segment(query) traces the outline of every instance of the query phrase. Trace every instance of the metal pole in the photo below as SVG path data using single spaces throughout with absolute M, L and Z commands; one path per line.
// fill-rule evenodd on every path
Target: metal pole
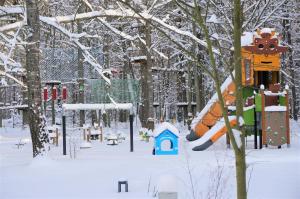
M 52 125 L 55 125 L 55 100 L 53 99 L 54 85 L 53 83 L 51 86 L 51 98 L 52 96 L 51 102 L 51 106 L 52 120 Z
M 255 107 L 254 110 L 254 121 L 255 119 L 254 124 L 255 124 L 254 127 L 254 148 L 257 149 L 257 135 L 258 137 L 257 132 L 258 128 L 257 127 L 258 123 L 256 114 L 257 114 Z M 255 105 L 255 102 L 254 103 Z
M 66 116 L 63 115 L 62 118 L 62 123 L 63 137 L 63 155 L 67 155 L 66 150 Z
M 134 118 L 133 114 L 130 114 L 129 118 L 130 120 L 130 152 L 133 152 L 133 118 Z
M 259 149 L 262 149 L 262 143 L 263 145 L 262 136 L 262 130 L 259 130 Z

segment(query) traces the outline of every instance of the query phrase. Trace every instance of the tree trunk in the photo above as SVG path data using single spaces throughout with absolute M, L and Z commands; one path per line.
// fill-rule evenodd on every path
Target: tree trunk
M 188 69 L 187 74 L 187 84 L 186 82 L 187 89 L 186 87 L 187 94 L 186 92 L 187 98 L 187 109 L 188 117 L 191 112 L 192 114 L 192 103 L 191 105 L 192 101 L 192 74 L 191 63 L 189 63 L 188 66 L 187 71 Z
M 146 44 L 147 45 L 141 44 L 142 48 L 143 54 L 146 55 L 146 61 L 141 63 L 141 88 L 142 100 L 142 104 L 140 108 L 140 118 L 142 125 L 142 127 L 147 127 L 147 122 L 149 118 L 153 118 L 154 114 L 153 109 L 153 89 L 152 68 L 152 59 L 150 51 L 151 43 L 151 29 L 150 25 L 147 21 L 144 27 L 144 29 Z
M 84 68 L 83 61 L 84 59 L 82 50 L 79 47 L 78 49 L 78 74 L 79 82 L 78 80 L 79 86 L 79 91 L 78 102 L 80 103 L 84 103 Z M 85 122 L 85 112 L 84 110 L 80 110 L 80 126 L 82 127 Z M 82 24 L 79 20 L 77 23 L 77 31 L 78 33 L 82 33 Z M 84 8 L 83 5 L 85 4 L 81 4 L 78 11 L 79 13 L 83 13 L 84 12 Z M 81 40 L 80 42 L 82 42 Z
M 205 96 L 203 81 L 203 73 L 202 69 L 198 67 L 194 67 L 195 88 L 196 100 L 196 113 L 200 113 L 203 108 L 204 108 L 205 104 L 204 96 Z M 197 56 L 198 62 L 202 62 L 204 59 L 203 50 L 203 46 L 201 45 L 196 46 L 196 44 L 193 44 L 193 49 L 199 48 L 198 49 L 198 53 L 197 55 L 195 51 L 195 55 Z M 200 32 L 197 35 L 195 23 L 193 23 L 193 34 L 197 36 L 197 38 L 201 39 L 203 37 Z
M 26 0 L 27 24 L 29 33 L 27 38 L 26 53 L 26 63 L 27 79 L 28 99 L 28 103 L 29 111 L 28 109 L 29 119 L 29 123 L 32 141 L 33 151 L 33 158 L 40 154 L 45 150 L 44 144 L 49 142 L 48 137 L 44 130 L 45 122 L 44 118 L 42 115 L 41 104 L 42 106 L 41 91 L 41 83 L 39 66 L 40 54 L 39 48 L 40 44 L 40 34 L 39 13 L 37 4 L 37 0 Z
M 4 5 L 6 0 L 0 0 L 0 6 L 3 6 Z
M 243 114 L 243 104 L 242 81 L 242 77 L 241 54 L 241 45 L 242 23 L 242 9 L 240 0 L 234 0 L 234 57 L 235 78 L 235 82 L 236 90 L 235 88 L 236 98 L 236 105 L 237 129 L 241 132 L 241 138 L 242 144 L 239 149 L 235 149 L 236 167 L 236 171 L 237 193 L 237 199 L 247 199 L 246 182 L 246 173 L 245 150 L 245 134 L 244 129 L 240 127 L 239 118 L 242 118 Z
M 292 97 L 291 101 L 292 105 L 291 106 L 292 110 L 291 113 L 293 117 L 293 119 L 297 121 L 298 119 L 298 111 L 299 111 L 297 106 L 296 87 L 295 83 L 296 83 L 295 79 L 296 75 L 295 64 L 294 65 L 293 54 L 293 48 L 288 48 L 288 56 L 287 67 L 289 70 L 289 71 L 291 78 L 291 87 Z M 288 45 L 290 46 L 294 45 L 292 44 L 291 29 L 291 21 L 289 20 L 287 20 L 290 16 L 288 13 L 286 16 L 287 19 L 285 19 L 283 23 L 285 31 L 285 39 Z

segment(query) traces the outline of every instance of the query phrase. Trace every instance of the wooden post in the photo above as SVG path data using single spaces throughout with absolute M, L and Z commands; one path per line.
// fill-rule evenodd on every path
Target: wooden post
M 66 116 L 63 115 L 62 118 L 62 127 L 63 129 L 62 128 L 63 132 L 63 155 L 66 155 Z
M 265 145 L 266 145 L 266 139 L 265 124 L 265 102 L 264 87 L 262 84 L 260 87 L 261 100 L 262 102 L 261 101 L 262 105 L 262 111 L 261 109 L 262 116 L 261 121 L 262 119 L 261 123 L 262 121 L 262 134 L 261 132 L 262 140 L 262 144 Z
M 4 110 L 0 110 L 0 126 L 2 129 L 3 125 L 2 121 L 3 119 L 3 114 Z M 0 103 L 0 107 L 3 107 L 4 104 L 2 103 Z
M 58 128 L 56 126 L 56 132 L 55 143 L 57 147 L 58 145 L 58 140 L 59 136 L 58 132 Z
M 102 126 L 100 126 L 99 130 L 100 128 L 100 133 L 99 138 L 100 142 L 103 142 L 103 135 Z
M 90 142 L 90 138 L 91 134 L 90 128 L 87 128 L 87 142 Z
M 285 87 L 286 94 L 285 95 L 286 101 L 285 99 L 286 103 L 286 129 L 287 143 L 287 147 L 290 147 L 290 132 L 289 117 L 289 98 L 288 89 L 289 89 L 287 85 Z
M 254 124 L 255 124 L 254 127 L 254 148 L 257 149 L 257 135 L 258 137 L 257 129 L 258 131 L 257 124 L 257 119 L 256 112 L 256 108 L 254 108 L 254 121 L 255 119 Z M 255 105 L 255 102 L 254 103 Z
M 87 130 L 83 129 L 83 136 L 84 142 L 86 139 L 86 131 Z

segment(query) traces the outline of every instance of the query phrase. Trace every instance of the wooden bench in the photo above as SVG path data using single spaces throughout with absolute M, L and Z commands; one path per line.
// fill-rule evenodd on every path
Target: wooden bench
M 102 128 L 100 127 L 101 128 L 95 127 L 91 127 L 87 125 L 86 125 L 84 126 L 83 127 L 83 134 L 84 140 L 88 141 L 89 143 L 91 139 L 92 140 L 96 140 L 99 139 L 101 143 L 103 141 L 103 137 Z

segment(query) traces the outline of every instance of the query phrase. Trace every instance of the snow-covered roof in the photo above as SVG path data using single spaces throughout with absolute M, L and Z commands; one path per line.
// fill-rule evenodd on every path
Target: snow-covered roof
M 247 46 L 252 45 L 253 41 L 253 34 L 255 33 L 251 32 L 245 32 L 242 34 L 241 41 L 241 46 Z
M 133 106 L 131 103 L 109 103 L 105 104 L 63 104 L 63 109 L 66 110 L 101 110 L 116 109 L 127 110 L 131 110 Z
M 274 29 L 270 28 L 263 28 L 259 31 L 262 33 L 260 34 L 267 33 L 271 34 L 273 30 L 274 32 Z
M 170 131 L 178 137 L 179 136 L 179 132 L 177 128 L 173 125 L 167 122 L 164 122 L 160 124 L 155 128 L 153 133 L 154 137 L 156 137 L 160 135 L 164 130 L 168 130 Z

